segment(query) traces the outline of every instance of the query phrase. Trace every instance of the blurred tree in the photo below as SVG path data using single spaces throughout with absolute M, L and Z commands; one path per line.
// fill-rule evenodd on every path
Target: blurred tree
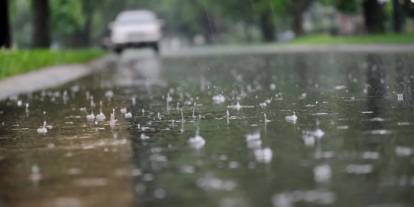
M 186 38 L 191 40 L 196 34 L 203 33 L 202 25 L 199 23 L 200 15 L 197 9 L 195 9 L 194 4 L 189 0 L 170 0 L 166 1 L 160 0 L 154 0 L 152 1 L 140 1 L 131 3 L 127 3 L 129 8 L 138 9 L 148 9 L 152 10 L 157 13 L 158 16 L 165 21 L 164 30 L 165 36 L 178 36 Z
M 75 36 L 81 31 L 82 26 L 84 17 L 82 11 L 82 5 L 80 1 L 58 0 L 53 0 L 51 3 L 51 16 L 52 24 L 54 29 L 53 34 L 55 40 L 64 46 L 65 45 L 78 46 Z
M 262 40 L 265 42 L 271 42 L 275 40 L 276 38 L 275 34 L 276 32 L 275 18 L 276 16 L 276 10 L 279 10 L 279 8 L 275 8 L 275 4 L 281 1 L 269 0 L 254 0 L 252 6 L 254 10 L 253 10 L 258 16 L 259 26 L 262 36 Z
M 274 17 L 271 9 L 265 9 L 260 12 L 260 27 L 263 39 L 266 42 L 271 42 L 275 40 L 276 27 L 274 21 Z
M 344 13 L 354 13 L 358 12 L 359 8 L 360 2 L 359 0 L 336 0 L 336 4 L 335 5 L 338 10 Z
M 227 4 L 223 5 L 226 15 L 232 15 L 234 19 L 242 22 L 246 25 L 254 25 L 259 27 L 261 34 L 262 40 L 266 42 L 270 42 L 276 40 L 276 28 L 275 19 L 280 15 L 284 14 L 283 1 L 281 0 L 246 0 L 242 1 L 232 0 L 228 0 Z
M 292 28 L 296 36 L 300 36 L 304 35 L 303 22 L 303 14 L 310 6 L 313 2 L 313 0 L 297 0 L 293 2 L 293 1 L 286 0 L 287 7 L 293 19 L 293 23 Z
M 228 0 L 224 1 L 218 0 L 211 0 L 212 4 L 216 5 L 216 9 L 220 15 L 220 20 L 227 20 L 229 23 L 228 28 L 237 25 L 241 25 L 243 29 L 244 37 L 247 41 L 252 41 L 252 36 L 248 28 L 257 26 L 257 21 L 255 13 L 257 9 L 256 8 L 256 4 L 255 0 Z M 220 22 L 223 23 L 223 21 Z
M 33 27 L 32 46 L 36 48 L 47 48 L 49 47 L 51 42 L 50 37 L 49 16 L 50 16 L 49 1 L 47 0 L 32 0 L 33 23 Z
M 403 5 L 402 6 L 406 15 L 410 17 L 414 18 L 414 1 L 412 0 L 401 0 L 400 3 L 402 2 Z
M 400 0 L 392 0 L 393 10 L 393 28 L 394 32 L 399 33 L 401 33 L 403 29 L 403 27 L 405 20 L 405 16 L 402 3 L 404 3 Z
M 364 18 L 364 22 L 366 30 L 369 33 L 381 33 L 385 32 L 385 14 L 383 4 L 383 2 L 376 0 L 364 0 L 362 4 L 363 14 Z
M 83 2 L 82 0 L 82 9 L 84 17 L 84 21 L 82 31 L 80 35 L 80 41 L 82 45 L 86 46 L 90 46 L 91 42 L 91 28 L 93 19 L 94 9 L 95 7 L 96 9 L 97 5 L 94 5 L 94 3 L 96 4 L 97 1 L 84 0 Z
M 0 3 L 0 30 L 1 28 L 0 35 L 0 48 L 10 48 L 11 44 L 10 26 L 9 23 L 9 7 L 8 0 L 1 0 Z
M 297 0 L 293 1 L 289 0 L 261 0 L 264 1 L 271 1 L 272 3 L 273 13 L 276 13 L 278 17 L 286 18 L 290 18 L 291 20 L 291 28 L 295 34 L 296 36 L 300 36 L 304 35 L 303 22 L 303 16 L 306 11 L 314 2 L 314 0 Z M 331 1 L 329 0 L 323 0 L 326 1 Z
M 196 20 L 201 26 L 202 33 L 205 38 L 206 42 L 209 44 L 213 43 L 214 39 L 214 37 L 217 33 L 217 25 L 216 25 L 214 16 L 211 7 L 207 4 L 212 3 L 209 1 L 191 0 L 187 2 L 191 4 L 192 4 L 194 8 L 198 15 L 197 14 Z

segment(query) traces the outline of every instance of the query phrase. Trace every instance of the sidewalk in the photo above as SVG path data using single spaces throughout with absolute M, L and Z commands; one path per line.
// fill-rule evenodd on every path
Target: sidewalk
M 85 64 L 78 64 L 62 65 L 49 67 L 39 70 L 24 74 L 11 77 L 0 81 L 0 100 L 3 100 L 7 98 L 12 96 L 16 96 L 23 93 L 29 93 L 46 88 L 55 87 L 87 75 L 102 69 L 114 59 L 109 55 L 104 57 Z

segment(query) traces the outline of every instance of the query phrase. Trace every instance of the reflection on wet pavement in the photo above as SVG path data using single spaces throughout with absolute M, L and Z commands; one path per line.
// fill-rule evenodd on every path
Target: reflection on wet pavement
M 413 92 L 413 56 L 405 54 L 370 53 L 268 54 L 183 57 L 158 57 L 144 52 L 128 51 L 103 72 L 57 88 L 11 98 L 0 103 L 0 203 L 9 206 L 231 206 L 277 206 L 281 207 L 302 206 L 412 206 L 414 189 Z

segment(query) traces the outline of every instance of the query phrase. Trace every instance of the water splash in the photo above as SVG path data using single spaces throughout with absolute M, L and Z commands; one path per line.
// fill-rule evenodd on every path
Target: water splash
M 272 160 L 273 155 L 273 151 L 269 148 L 268 147 L 261 149 L 259 148 L 254 150 L 254 153 L 256 160 L 257 161 L 261 163 L 270 163 Z
M 225 99 L 224 95 L 220 94 L 218 95 L 216 95 L 212 97 L 213 102 L 216 104 L 221 104 L 225 102 L 226 98 Z
M 100 113 L 95 117 L 98 122 L 103 122 L 106 118 L 107 117 L 103 114 L 102 110 L 102 106 L 103 104 L 101 100 L 100 102 Z
M 206 142 L 204 138 L 199 135 L 199 130 L 197 130 L 195 136 L 190 138 L 188 141 L 188 144 L 193 148 L 197 150 L 198 150 L 204 147 L 204 146 Z
M 41 127 L 37 129 L 37 133 L 39 134 L 43 134 L 44 135 L 48 133 L 48 130 L 46 121 L 43 122 L 43 126 L 41 126 Z
M 37 184 L 42 178 L 42 174 L 40 173 L 40 169 L 38 165 L 37 166 L 36 164 L 31 167 L 31 173 L 29 177 L 31 181 L 35 184 Z
M 112 129 L 113 128 L 116 126 L 117 120 L 115 116 L 115 109 L 113 109 L 113 111 L 110 115 L 109 125 Z
M 285 116 L 285 120 L 290 123 L 296 124 L 296 123 L 298 119 L 298 117 L 297 117 L 295 112 L 293 110 L 293 114 L 291 115 Z
M 313 170 L 314 176 L 314 180 L 319 183 L 324 183 L 329 182 L 332 176 L 332 172 L 331 167 L 327 164 L 317 165 Z

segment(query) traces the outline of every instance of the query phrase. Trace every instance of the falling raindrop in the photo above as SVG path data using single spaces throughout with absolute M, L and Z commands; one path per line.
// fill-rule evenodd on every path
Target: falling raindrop
M 173 100 L 169 93 L 167 93 L 166 102 L 166 111 L 169 112 L 170 110 L 170 102 Z
M 195 119 L 196 118 L 195 113 L 196 107 L 196 103 L 195 101 L 193 106 L 192 113 L 192 118 Z
M 132 97 L 131 99 L 133 107 L 134 106 L 136 105 L 136 97 Z
M 90 104 L 91 108 L 94 108 L 96 105 L 94 101 L 94 97 L 92 95 L 90 98 Z
M 40 167 L 39 169 L 38 164 L 37 166 L 36 164 L 31 167 L 31 172 L 30 177 L 29 175 L 31 181 L 36 184 L 42 179 L 42 176 L 40 172 Z
M 226 110 L 226 120 L 227 126 L 229 123 L 230 115 L 229 110 Z
M 26 103 L 25 106 L 25 111 L 26 117 L 28 117 L 30 112 L 29 109 L 29 105 L 30 107 L 29 103 Z
M 184 123 L 185 122 L 183 113 L 183 109 L 181 108 L 180 108 L 181 122 L 182 123 Z

